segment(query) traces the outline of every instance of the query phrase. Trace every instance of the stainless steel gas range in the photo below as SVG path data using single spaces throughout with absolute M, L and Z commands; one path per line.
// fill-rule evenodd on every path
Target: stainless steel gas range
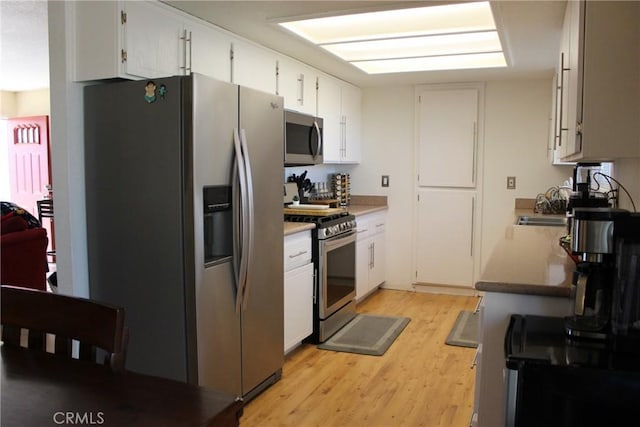
M 355 316 L 356 252 L 356 224 L 355 217 L 345 212 L 325 216 L 315 215 L 285 215 L 285 221 L 314 223 L 316 227 L 312 232 L 312 258 L 314 265 L 314 324 L 312 340 L 317 343 L 324 342 L 347 323 Z

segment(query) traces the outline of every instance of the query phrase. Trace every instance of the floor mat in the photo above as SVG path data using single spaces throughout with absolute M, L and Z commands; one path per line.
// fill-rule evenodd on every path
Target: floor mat
M 475 348 L 478 346 L 478 315 L 476 312 L 466 311 L 461 311 L 458 316 L 445 342 L 446 344 L 454 346 L 470 347 Z
M 398 336 L 410 321 L 410 319 L 405 317 L 394 317 L 363 314 L 359 314 L 329 339 L 323 343 L 318 345 L 319 349 L 379 356 L 384 354 Z

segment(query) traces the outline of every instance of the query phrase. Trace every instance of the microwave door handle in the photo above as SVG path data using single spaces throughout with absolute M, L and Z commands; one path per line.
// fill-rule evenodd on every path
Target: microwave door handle
M 237 236 L 234 240 L 234 261 L 238 266 L 236 280 L 237 285 L 236 290 L 236 313 L 240 313 L 246 281 L 247 274 L 246 265 L 246 251 L 248 248 L 247 242 L 248 236 L 248 228 L 246 174 L 238 129 L 234 129 L 235 166 L 237 169 L 237 181 L 239 188 L 239 193 L 240 205 L 239 210 L 236 214 L 236 218 L 239 223 Z
M 246 133 L 243 128 L 240 132 L 240 142 L 243 155 L 243 160 L 245 165 L 246 183 L 246 194 L 247 208 L 243 215 L 247 217 L 248 225 L 245 232 L 246 238 L 246 251 L 243 253 L 245 261 L 246 278 L 243 293 L 243 299 L 242 308 L 244 311 L 247 307 L 251 281 L 252 265 L 254 261 L 255 232 L 254 198 L 252 176 L 252 170 L 248 150 Z
M 313 150 L 313 146 L 311 149 L 312 153 L 312 157 L 315 159 L 321 152 L 322 148 L 322 138 L 319 127 L 317 121 L 314 121 L 313 126 L 313 128 L 317 134 L 317 139 L 318 143 L 317 144 L 317 148 L 315 152 Z

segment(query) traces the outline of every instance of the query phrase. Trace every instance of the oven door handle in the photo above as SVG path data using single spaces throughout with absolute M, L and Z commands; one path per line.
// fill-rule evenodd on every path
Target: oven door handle
M 327 239 L 323 240 L 323 246 L 326 252 L 346 245 L 356 241 L 356 233 L 352 230 L 347 233 Z

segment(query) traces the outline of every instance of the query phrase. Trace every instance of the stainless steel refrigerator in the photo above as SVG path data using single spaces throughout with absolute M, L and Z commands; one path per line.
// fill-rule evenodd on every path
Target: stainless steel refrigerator
M 249 399 L 280 378 L 283 360 L 283 260 L 282 197 L 284 118 L 282 97 L 195 75 L 144 81 L 117 82 L 86 86 L 84 96 L 86 215 L 90 298 L 125 307 L 130 336 L 126 366 L 129 370 L 213 387 Z

